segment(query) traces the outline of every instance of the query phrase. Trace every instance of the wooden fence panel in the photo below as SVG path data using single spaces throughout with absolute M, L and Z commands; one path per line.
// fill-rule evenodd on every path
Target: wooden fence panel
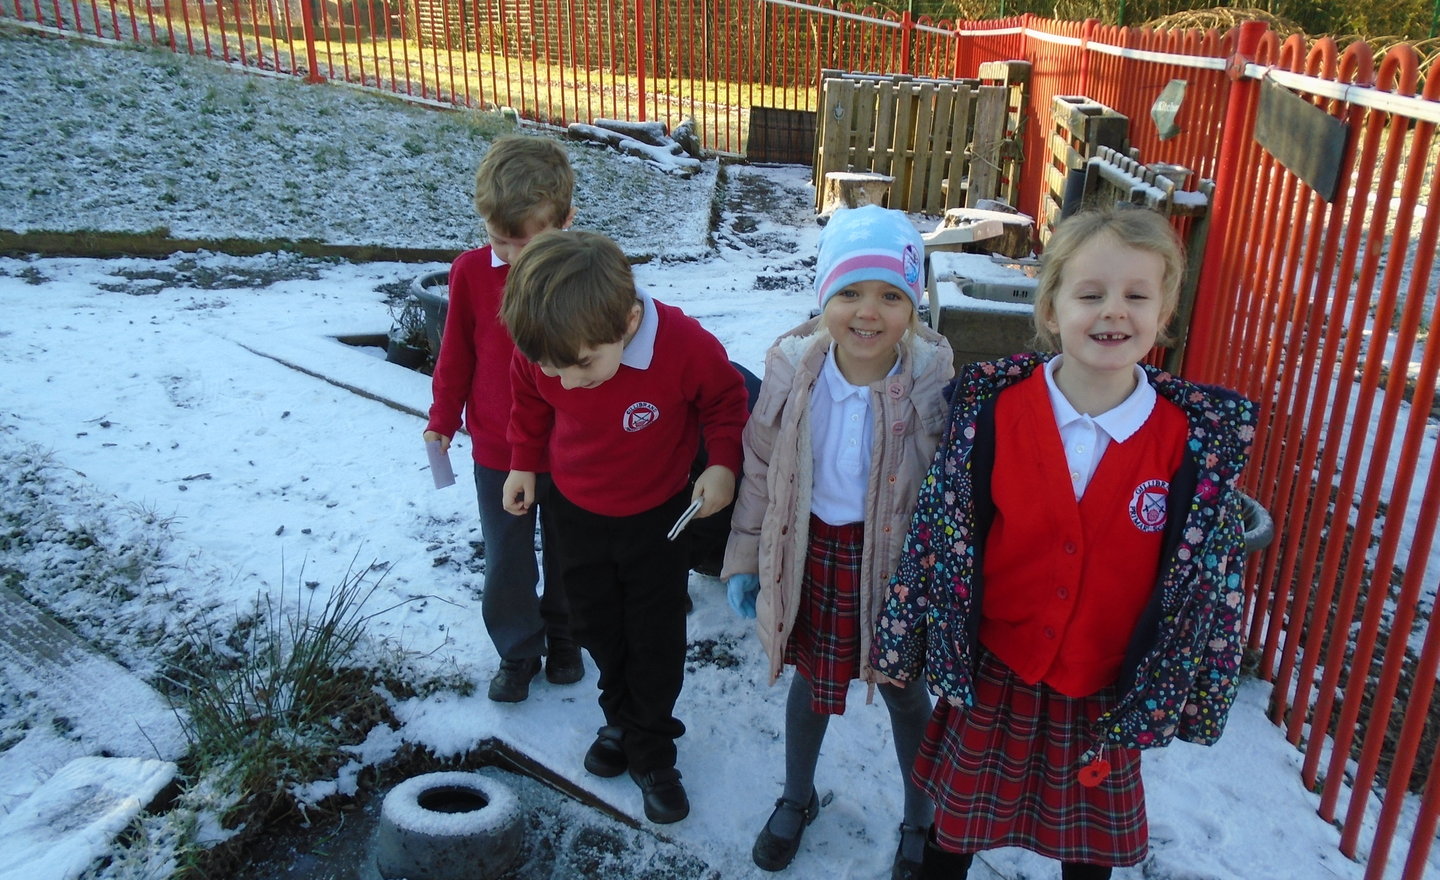
M 1019 174 L 1011 146 L 1014 90 L 1010 85 L 981 86 L 976 79 L 936 80 L 839 74 L 826 77 L 822 83 L 814 180 L 822 182 L 828 172 L 869 172 L 893 177 L 887 206 L 912 213 L 943 214 L 946 209 L 974 204 L 981 198 L 1002 198 Z M 824 188 L 817 185 L 816 208 L 820 210 Z

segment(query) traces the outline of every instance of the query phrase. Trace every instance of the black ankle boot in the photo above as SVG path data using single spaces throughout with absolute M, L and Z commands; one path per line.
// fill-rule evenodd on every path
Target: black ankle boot
M 891 880 L 919 880 L 922 876 L 922 870 L 924 855 L 924 846 L 921 851 L 921 861 L 913 861 L 905 858 L 905 846 L 907 839 L 924 839 L 928 845 L 928 828 L 903 823 L 899 826 L 900 840 L 892 863 Z
M 920 876 L 921 880 L 965 880 L 974 857 L 974 853 L 957 853 L 942 849 L 935 841 L 933 825 L 926 841 L 923 861 Z

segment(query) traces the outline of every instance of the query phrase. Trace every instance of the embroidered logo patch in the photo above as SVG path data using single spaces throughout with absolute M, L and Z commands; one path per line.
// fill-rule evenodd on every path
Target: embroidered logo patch
M 920 253 L 913 245 L 907 244 L 903 250 L 902 263 L 905 280 L 913 287 L 919 282 L 923 259 Z
M 1163 529 L 1166 521 L 1167 503 L 1169 483 L 1163 480 L 1149 480 L 1139 485 L 1134 492 L 1128 508 L 1132 522 L 1140 531 L 1149 533 L 1157 532 Z
M 652 403 L 641 401 L 630 405 L 625 412 L 622 421 L 622 426 L 626 432 L 637 432 L 647 427 L 657 421 L 660 415 L 658 408 Z

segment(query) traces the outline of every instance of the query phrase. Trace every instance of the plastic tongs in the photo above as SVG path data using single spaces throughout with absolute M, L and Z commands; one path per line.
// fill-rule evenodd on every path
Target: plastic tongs
M 692 501 L 672 527 L 666 537 L 673 542 L 695 515 L 701 507 L 703 498 L 697 498 Z

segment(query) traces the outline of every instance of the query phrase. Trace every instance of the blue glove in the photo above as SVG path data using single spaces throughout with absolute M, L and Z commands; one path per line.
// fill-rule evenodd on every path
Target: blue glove
M 752 619 L 756 617 L 756 600 L 759 589 L 758 575 L 750 573 L 739 573 L 731 576 L 726 580 L 727 596 L 730 605 L 737 615 L 743 618 Z

